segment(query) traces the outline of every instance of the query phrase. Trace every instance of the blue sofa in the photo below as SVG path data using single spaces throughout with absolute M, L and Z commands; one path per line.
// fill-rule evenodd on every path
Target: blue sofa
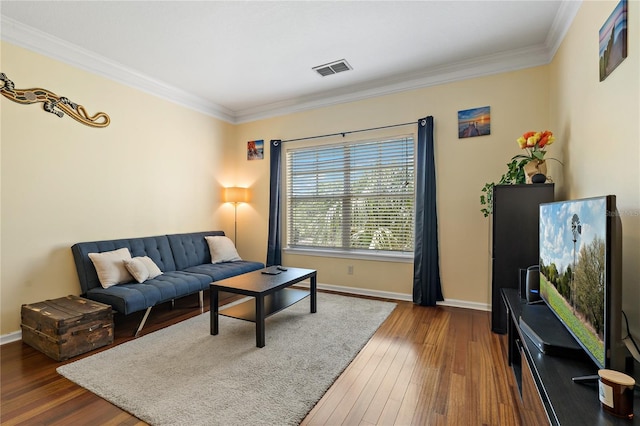
M 203 290 L 208 289 L 211 282 L 265 268 L 263 263 L 245 260 L 211 264 L 211 256 L 205 236 L 225 236 L 223 231 L 210 231 L 135 238 L 76 243 L 71 247 L 79 279 L 83 297 L 110 305 L 115 311 L 125 315 L 144 310 L 145 314 L 135 333 L 136 337 L 144 325 L 153 306 L 199 292 L 201 312 L 203 305 Z M 151 258 L 163 273 L 155 278 L 139 283 L 135 281 L 103 288 L 99 280 L 94 266 L 88 254 L 117 250 L 122 248 L 128 248 L 132 257 L 147 256 Z

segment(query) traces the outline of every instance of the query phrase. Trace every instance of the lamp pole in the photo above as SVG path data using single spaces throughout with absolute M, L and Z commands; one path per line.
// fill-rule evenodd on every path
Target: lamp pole
M 234 244 L 237 248 L 237 207 L 239 203 L 238 202 L 234 202 Z
M 231 203 L 234 205 L 234 245 L 237 245 L 237 210 L 238 204 L 249 201 L 250 192 L 248 188 L 238 187 L 227 187 L 224 192 L 223 201 Z

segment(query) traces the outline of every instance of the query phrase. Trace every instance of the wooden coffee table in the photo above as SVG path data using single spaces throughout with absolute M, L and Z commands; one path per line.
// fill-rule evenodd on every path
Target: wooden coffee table
M 265 319 L 270 316 L 305 298 L 310 295 L 310 312 L 315 313 L 317 309 L 316 295 L 317 287 L 317 270 L 294 268 L 288 268 L 275 275 L 264 274 L 265 269 L 251 272 L 219 281 L 210 284 L 210 335 L 217 335 L 219 331 L 219 314 L 256 323 L 256 347 L 265 347 Z M 256 302 L 249 300 L 219 311 L 218 303 L 219 299 L 218 291 L 222 291 L 254 297 Z M 310 279 L 310 290 L 287 288 L 308 278 Z M 275 267 L 270 267 L 266 270 L 275 270 Z

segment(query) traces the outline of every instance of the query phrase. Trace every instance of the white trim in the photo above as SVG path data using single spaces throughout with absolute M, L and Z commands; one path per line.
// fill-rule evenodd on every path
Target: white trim
M 561 2 L 558 12 L 553 22 L 545 43 L 549 52 L 549 62 L 551 62 L 563 40 L 582 4 L 582 0 L 575 0 L 571 1 L 565 1 Z
M 342 286 L 318 283 L 317 288 L 320 290 L 325 290 L 338 292 L 348 294 L 373 297 L 387 299 L 412 302 L 412 295 L 410 294 L 392 292 L 368 289 Z M 483 303 L 451 299 L 445 299 L 445 301 L 437 302 L 437 305 L 484 311 L 491 311 L 491 305 Z M 306 281 L 296 284 L 308 289 L 309 283 Z
M 491 306 L 490 304 L 475 302 L 461 300 L 451 299 L 446 299 L 441 302 L 437 302 L 438 305 L 452 307 L 462 308 L 474 310 L 485 311 L 491 311 Z
M 252 299 L 252 297 L 250 296 L 246 296 L 239 299 L 237 300 L 224 305 L 219 306 L 219 311 L 228 308 L 238 305 Z
M 416 74 L 404 75 L 317 95 L 291 99 L 236 111 L 231 110 L 195 95 L 151 78 L 98 55 L 4 16 L 1 17 L 2 39 L 17 45 L 124 84 L 142 91 L 233 124 L 237 124 L 356 101 L 411 90 L 547 64 L 551 61 L 570 27 L 582 3 L 582 0 L 562 2 L 544 44 L 525 49 L 508 51 L 430 69 Z
M 410 263 L 413 263 L 414 259 L 413 254 L 409 255 L 403 254 L 395 254 L 388 252 L 372 254 L 361 252 L 352 251 L 312 249 L 292 248 L 284 248 L 283 252 L 289 255 L 313 256 L 324 257 L 348 259 L 354 259 L 385 262 Z
M 0 346 L 5 344 L 10 343 L 21 340 L 22 338 L 22 334 L 21 329 L 20 331 L 16 331 L 8 334 L 2 335 L 0 335 Z
M 0 22 L 3 40 L 71 65 L 78 68 L 123 84 L 144 92 L 222 120 L 233 123 L 235 118 L 233 111 L 211 102 L 205 99 L 150 77 L 68 42 L 2 15 Z
M 334 91 L 328 91 L 319 96 L 307 96 L 259 106 L 236 112 L 236 122 L 241 123 L 264 119 L 275 116 L 299 112 L 387 95 L 469 79 L 538 66 L 549 63 L 549 56 L 548 49 L 543 45 L 523 49 L 498 53 L 430 69 L 417 73 L 398 76 L 357 86 L 350 86 L 346 88 Z
M 348 294 L 381 298 L 404 301 L 411 301 L 413 297 L 409 294 L 383 291 L 361 288 L 350 287 L 318 283 L 317 288 L 320 290 L 325 290 L 338 292 Z M 310 286 L 308 280 L 295 285 L 300 285 L 307 288 Z

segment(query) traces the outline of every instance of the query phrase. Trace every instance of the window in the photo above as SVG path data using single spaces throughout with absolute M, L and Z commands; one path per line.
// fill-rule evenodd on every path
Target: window
M 289 149 L 286 156 L 287 232 L 287 244 L 289 248 L 329 250 L 359 252 L 369 254 L 401 254 L 413 251 L 414 229 L 414 152 L 413 137 L 408 136 L 375 141 L 355 142 Z

